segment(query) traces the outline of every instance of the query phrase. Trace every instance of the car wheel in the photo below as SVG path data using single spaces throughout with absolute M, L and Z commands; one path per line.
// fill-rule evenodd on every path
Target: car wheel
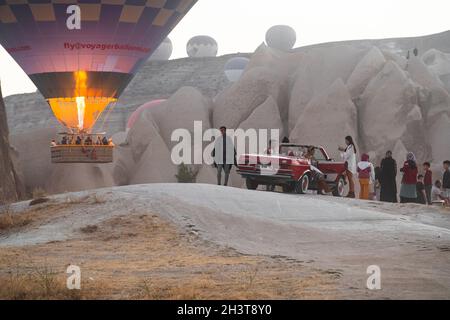
M 309 187 L 310 180 L 308 175 L 306 174 L 301 177 L 301 178 L 296 184 L 296 193 L 300 194 L 304 194 L 308 191 Z
M 251 190 L 255 190 L 257 189 L 259 184 L 255 181 L 251 179 L 247 178 L 246 181 L 246 183 L 247 189 Z
M 333 195 L 337 197 L 343 197 L 345 194 L 345 181 L 343 177 L 340 177 L 338 181 L 333 190 Z

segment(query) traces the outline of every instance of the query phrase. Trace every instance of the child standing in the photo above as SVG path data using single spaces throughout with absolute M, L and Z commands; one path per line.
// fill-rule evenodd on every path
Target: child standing
M 360 199 L 365 200 L 369 200 L 369 192 L 370 194 L 369 188 L 370 184 L 375 181 L 375 171 L 372 163 L 369 162 L 369 155 L 363 154 L 361 157 L 361 161 L 358 163 L 357 168 L 358 176 L 360 184 Z
M 424 176 L 421 174 L 419 174 L 417 178 L 416 188 L 417 196 L 417 203 L 421 204 L 425 204 L 424 205 L 428 203 L 428 200 L 425 188 L 424 181 Z
M 424 181 L 423 181 L 427 198 L 427 203 L 431 205 L 431 191 L 433 186 L 432 177 L 432 172 L 430 168 L 431 166 L 429 162 L 425 162 L 424 164 L 423 162 L 424 176 Z

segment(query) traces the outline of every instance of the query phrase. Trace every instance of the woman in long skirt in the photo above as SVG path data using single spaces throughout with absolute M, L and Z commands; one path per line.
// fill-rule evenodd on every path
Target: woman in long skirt
M 404 164 L 400 171 L 403 172 L 402 184 L 401 185 L 400 195 L 401 203 L 415 203 L 417 198 L 417 193 L 416 189 L 418 170 L 415 156 L 411 151 L 407 155 L 407 159 Z

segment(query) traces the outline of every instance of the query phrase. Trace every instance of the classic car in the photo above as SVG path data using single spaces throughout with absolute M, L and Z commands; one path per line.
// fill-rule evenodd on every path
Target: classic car
M 316 146 L 292 144 L 282 144 L 279 148 L 279 152 L 274 152 L 270 154 L 244 154 L 239 157 L 237 168 L 237 172 L 246 180 L 246 185 L 248 189 L 256 190 L 260 185 L 273 186 L 281 186 L 284 192 L 289 193 L 293 192 L 301 194 L 307 193 L 310 190 L 318 190 L 318 179 L 324 180 L 329 186 L 334 196 L 344 197 L 346 185 L 345 174 L 346 166 L 344 161 L 336 161 L 330 157 L 324 148 L 320 146 Z M 308 154 L 308 150 L 312 150 L 312 154 Z

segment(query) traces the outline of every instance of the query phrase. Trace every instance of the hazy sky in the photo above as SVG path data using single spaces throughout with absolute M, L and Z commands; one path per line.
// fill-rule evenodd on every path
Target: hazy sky
M 419 36 L 450 30 L 450 0 L 444 0 L 318 0 L 199 0 L 182 22 L 177 26 L 170 36 L 174 46 L 173 58 L 186 56 L 185 44 L 193 35 L 206 34 L 215 38 L 218 42 L 220 55 L 238 52 L 253 52 L 264 39 L 266 30 L 274 24 L 289 24 L 297 31 L 297 46 L 301 46 L 330 41 L 377 38 Z M 4 96 L 16 93 L 35 91 L 35 87 L 20 68 L 0 46 L 0 76 Z

